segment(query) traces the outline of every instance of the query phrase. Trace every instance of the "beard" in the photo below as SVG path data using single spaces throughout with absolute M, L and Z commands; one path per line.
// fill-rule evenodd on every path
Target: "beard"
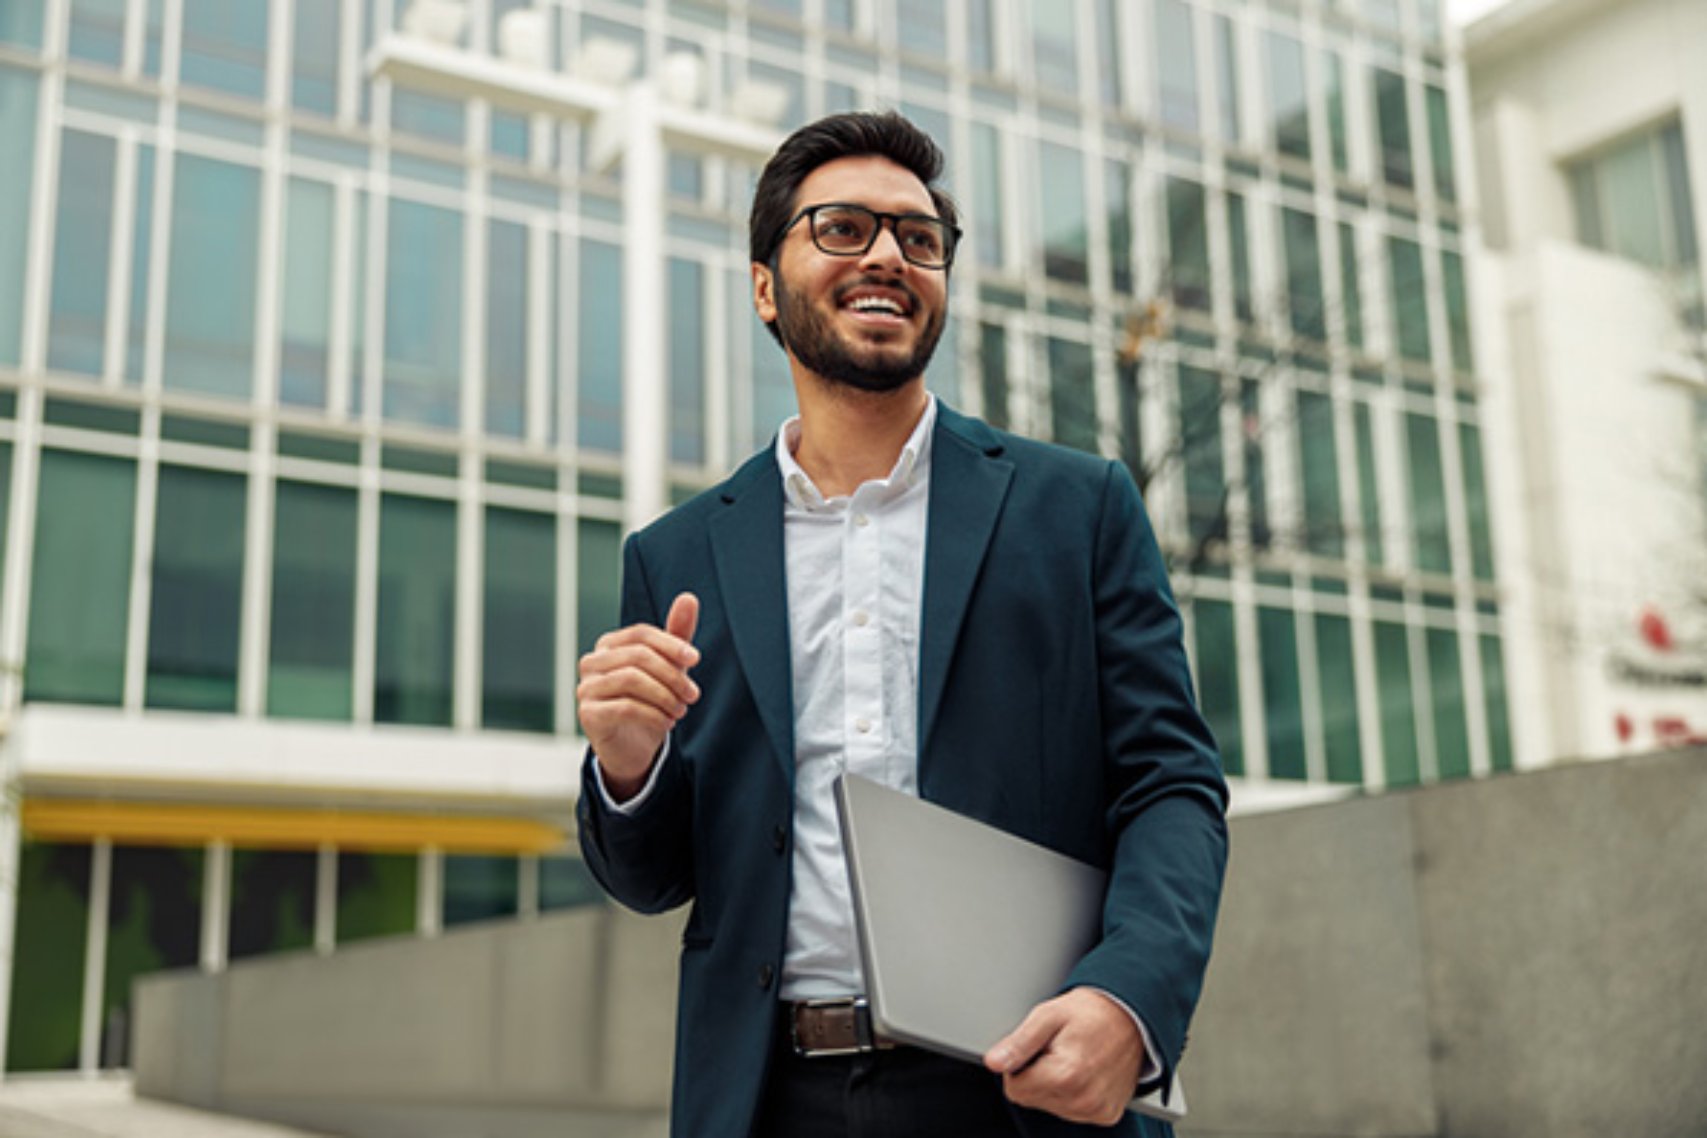
M 925 372 L 945 326 L 942 309 L 932 314 L 909 354 L 901 357 L 884 350 L 881 345 L 851 344 L 838 334 L 825 316 L 813 308 L 805 298 L 787 287 L 779 271 L 773 276 L 777 303 L 776 329 L 784 346 L 800 363 L 829 382 L 866 392 L 885 393 L 896 390 Z M 863 284 L 881 284 L 890 288 L 898 287 L 892 282 L 853 281 L 839 292 Z M 918 298 L 909 295 L 910 302 L 916 307 Z

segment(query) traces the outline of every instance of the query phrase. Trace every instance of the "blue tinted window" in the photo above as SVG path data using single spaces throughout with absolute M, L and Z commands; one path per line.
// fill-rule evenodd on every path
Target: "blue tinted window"
M 281 403 L 314 407 L 326 405 L 333 268 L 333 190 L 328 184 L 292 178 L 287 187 L 281 307 L 281 336 L 278 398 Z
M 1062 3 L 1058 0 L 1030 0 L 1029 9 L 1035 75 L 1039 86 L 1076 95 L 1078 88 L 1078 69 L 1075 20 L 1076 5 Z
M 292 85 L 291 98 L 294 107 L 328 116 L 335 114 L 337 97 L 337 64 L 339 56 L 340 8 L 337 0 L 295 0 Z
M 165 387 L 243 398 L 249 393 L 253 366 L 259 222 L 259 175 L 256 169 L 180 153 L 173 187 L 171 252 L 166 322 Z
M 696 262 L 671 258 L 668 278 L 670 398 L 669 431 L 671 461 L 692 464 L 704 463 L 706 456 L 705 425 L 705 269 Z
M 0 153 L 9 156 L 0 165 L 0 365 L 15 366 L 20 358 L 25 271 L 27 259 L 38 82 L 34 74 L 0 66 Z M 10 16 L 0 14 L 0 30 Z M 5 5 L 7 9 L 31 5 Z
M 486 353 L 486 429 L 490 434 L 520 438 L 525 432 L 529 319 L 529 253 L 527 229 L 522 225 L 495 220 L 489 224 L 487 254 Z
M 384 416 L 387 420 L 452 428 L 458 424 L 463 270 L 462 259 L 462 217 L 458 213 L 397 198 L 391 204 L 388 220 L 385 331 Z
M 579 314 L 577 354 L 579 385 L 579 446 L 600 450 L 620 451 L 622 443 L 622 300 L 623 274 L 621 250 L 617 246 L 594 240 L 582 242 L 578 278 Z
M 0 6 L 0 41 L 35 49 L 40 49 L 42 39 L 44 4 L 27 0 L 10 0 Z
M 1083 161 L 1077 149 L 1044 142 L 1040 146 L 1041 211 L 1040 228 L 1043 238 L 1042 261 L 1046 274 L 1053 279 L 1078 284 L 1088 284 L 1088 242 Z
M 62 137 L 59 208 L 55 239 L 48 350 L 48 367 L 97 375 L 103 371 L 108 281 L 112 239 L 112 223 L 116 146 L 111 138 L 66 129 Z
M 128 321 L 125 349 L 124 379 L 130 384 L 141 385 L 147 363 L 147 339 L 150 302 L 150 270 L 153 254 L 153 207 L 157 164 L 156 151 L 152 145 L 140 144 L 137 148 L 137 172 L 133 218 Z
M 122 62 L 124 30 L 125 0 L 71 0 L 68 53 L 75 58 L 116 67 Z
M 1156 0 L 1156 57 L 1159 86 L 1159 114 L 1164 125 L 1186 132 L 1198 132 L 1200 124 L 1191 9 L 1181 0 Z
M 269 0 L 244 0 L 239 4 L 226 0 L 183 0 L 183 25 L 181 77 L 186 84 L 207 87 L 260 101 L 265 90 L 266 41 Z

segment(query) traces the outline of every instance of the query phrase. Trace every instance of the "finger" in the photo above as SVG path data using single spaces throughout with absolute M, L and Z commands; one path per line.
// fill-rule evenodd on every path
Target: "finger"
M 580 679 L 590 679 L 598 676 L 618 674 L 630 670 L 640 670 L 677 691 L 682 697 L 690 702 L 698 698 L 698 687 L 688 675 L 686 668 L 672 656 L 660 652 L 652 644 L 631 644 L 597 650 L 583 657 L 579 664 Z
M 604 633 L 595 644 L 593 654 L 603 651 L 638 644 L 647 645 L 684 667 L 691 667 L 699 661 L 699 652 L 690 642 L 652 624 L 637 623 Z
M 1063 1018 L 1050 1001 L 1036 1006 L 1020 1025 L 991 1048 L 984 1057 L 985 1066 L 993 1072 L 1006 1075 L 1019 1071 L 1045 1050 L 1061 1028 Z
M 670 634 L 691 645 L 697 626 L 700 607 L 698 597 L 690 592 L 683 592 L 674 599 L 666 619 L 665 630 Z
M 638 666 L 584 676 L 577 688 L 577 700 L 583 702 L 633 700 L 653 706 L 673 718 L 679 718 L 698 697 L 697 687 L 678 670 L 658 666 L 654 657 L 652 669 Z

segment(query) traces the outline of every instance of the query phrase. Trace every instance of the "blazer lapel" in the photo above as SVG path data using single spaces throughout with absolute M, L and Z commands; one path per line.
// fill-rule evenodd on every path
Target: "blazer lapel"
M 783 538 L 783 506 L 781 481 L 773 453 L 767 449 L 754 457 L 725 485 L 722 496 L 726 508 L 712 517 L 708 529 L 718 582 L 726 607 L 725 615 L 741 666 L 784 776 L 792 787 L 795 771 L 792 699 L 792 677 Z
M 1004 449 L 998 436 L 978 422 L 966 418 L 939 404 L 939 418 L 933 441 L 921 624 L 918 750 L 921 760 L 926 754 L 964 615 L 1004 502 L 1013 472 L 1013 463 L 1000 457 Z

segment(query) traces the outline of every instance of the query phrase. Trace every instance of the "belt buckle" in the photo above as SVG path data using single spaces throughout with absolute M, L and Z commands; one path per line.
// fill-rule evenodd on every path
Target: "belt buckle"
M 869 1052 L 877 1049 L 871 1030 L 867 999 L 860 997 L 806 1000 L 795 1003 L 790 1012 L 790 1034 L 791 1044 L 796 1055 L 804 1058 L 825 1057 L 843 1057 Z M 851 1045 L 841 1047 L 804 1045 L 800 1038 L 799 1027 L 799 1013 L 803 1010 L 823 1010 L 846 1009 L 852 1017 L 854 1041 Z

